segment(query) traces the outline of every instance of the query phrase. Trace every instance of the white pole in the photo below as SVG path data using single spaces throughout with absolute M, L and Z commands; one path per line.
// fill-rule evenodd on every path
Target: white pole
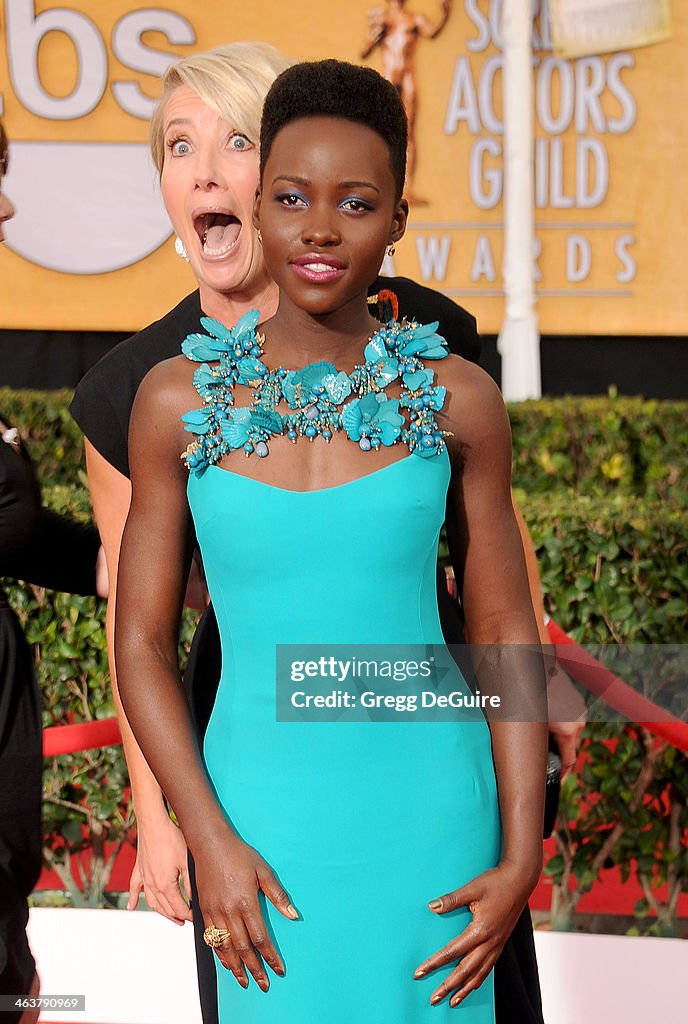
M 497 343 L 502 359 L 502 392 L 506 400 L 517 401 L 541 397 L 540 355 L 533 272 L 534 240 L 534 195 L 533 172 L 534 135 L 533 124 L 533 77 L 531 57 L 532 6 L 530 0 L 504 0 L 502 12 L 502 32 L 504 44 L 503 87 L 504 117 L 504 246 L 503 275 L 506 299 L 505 317 Z

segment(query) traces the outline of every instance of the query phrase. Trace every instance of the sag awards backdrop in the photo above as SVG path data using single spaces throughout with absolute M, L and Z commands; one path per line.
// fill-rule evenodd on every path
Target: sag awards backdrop
M 502 319 L 502 135 L 500 3 L 495 0 L 353 0 L 325 7 L 315 0 L 254 0 L 249 4 L 205 0 L 75 0 L 59 6 L 47 0 L 1 0 L 0 107 L 13 146 L 6 186 L 18 209 L 0 254 L 0 279 L 12 284 L 1 314 L 2 328 L 134 331 L 159 316 L 194 286 L 189 271 L 177 257 L 147 149 L 147 124 L 157 93 L 157 79 L 172 58 L 235 39 L 266 39 L 295 60 L 329 56 L 371 63 L 398 84 L 412 118 L 411 194 L 414 201 L 408 235 L 394 256 L 394 270 L 446 292 L 476 313 L 483 332 L 497 333 Z M 547 10 L 538 11 L 534 21 L 536 250 L 533 254 L 542 334 L 682 335 L 688 333 L 688 294 L 677 268 L 688 266 L 688 226 L 681 179 L 688 155 L 686 131 L 688 4 L 674 3 L 672 37 L 645 48 L 566 60 L 553 54 Z

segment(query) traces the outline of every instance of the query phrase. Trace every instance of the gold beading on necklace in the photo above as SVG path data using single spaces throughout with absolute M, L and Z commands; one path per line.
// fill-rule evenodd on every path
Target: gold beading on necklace
M 404 441 L 411 452 L 428 458 L 445 450 L 444 433 L 435 422 L 435 413 L 441 410 L 447 389 L 434 384 L 434 371 L 426 369 L 421 357 L 435 361 L 449 354 L 445 341 L 436 333 L 437 323 L 423 326 L 407 321 L 384 324 L 368 339 L 364 349 L 365 362 L 346 374 L 324 359 L 298 370 L 268 369 L 262 359 L 265 336 L 256 331 L 259 311 L 250 311 L 230 330 L 208 317 L 200 321 L 208 335 L 191 334 L 181 347 L 187 357 L 202 364 L 194 373 L 194 385 L 204 401 L 204 408 L 184 414 L 185 428 L 198 436 L 183 455 L 188 468 L 199 473 L 231 451 L 242 449 L 246 455 L 267 456 L 269 438 L 285 434 L 294 442 L 303 435 L 312 441 L 319 435 L 327 442 L 340 429 L 365 452 Z M 234 389 L 239 384 L 254 388 L 251 407 L 234 407 Z M 389 398 L 384 390 L 398 380 L 401 386 L 401 398 Z M 292 412 L 282 415 L 276 410 L 283 401 Z M 217 360 L 217 367 L 208 366 L 207 359 Z

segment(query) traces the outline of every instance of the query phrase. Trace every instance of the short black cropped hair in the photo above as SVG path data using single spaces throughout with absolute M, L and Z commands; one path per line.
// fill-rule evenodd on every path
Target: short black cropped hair
M 406 114 L 397 89 L 373 69 L 332 59 L 313 62 L 304 62 L 293 65 L 279 75 L 268 92 L 263 108 L 260 137 L 260 170 L 261 178 L 275 138 L 280 130 L 291 122 L 306 117 L 334 117 L 362 124 L 370 128 L 383 138 L 389 147 L 391 169 L 396 182 L 396 199 L 400 199 L 404 186 L 408 129 Z

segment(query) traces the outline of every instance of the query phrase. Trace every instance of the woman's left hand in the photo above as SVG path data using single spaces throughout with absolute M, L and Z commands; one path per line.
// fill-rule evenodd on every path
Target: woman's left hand
M 460 935 L 419 965 L 413 976 L 417 979 L 459 958 L 461 962 L 447 976 L 433 993 L 429 1001 L 435 1005 L 450 995 L 450 1006 L 456 1006 L 472 991 L 480 986 L 490 972 L 510 935 L 537 881 L 538 874 L 504 861 L 496 867 L 481 874 L 462 887 L 431 901 L 428 906 L 435 913 L 444 914 L 463 906 L 468 906 L 474 918 Z

